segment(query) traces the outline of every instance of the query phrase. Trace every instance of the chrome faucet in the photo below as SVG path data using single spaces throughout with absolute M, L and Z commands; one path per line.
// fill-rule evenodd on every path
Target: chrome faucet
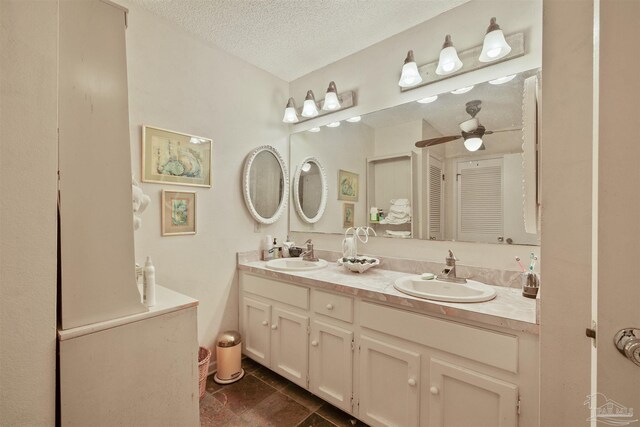
M 446 258 L 446 264 L 447 268 L 442 271 L 442 275 L 437 275 L 436 279 L 442 281 L 464 284 L 468 283 L 466 279 L 457 277 L 456 272 L 456 262 L 457 260 L 450 249 Z
M 307 246 L 307 250 L 301 253 L 301 255 L 300 255 L 304 261 L 316 262 L 320 260 L 315 256 L 314 251 L 314 247 L 311 239 L 308 239 L 305 243 Z

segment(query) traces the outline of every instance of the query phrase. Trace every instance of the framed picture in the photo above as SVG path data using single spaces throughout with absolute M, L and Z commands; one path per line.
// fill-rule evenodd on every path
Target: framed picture
M 209 139 L 148 126 L 143 126 L 142 143 L 142 181 L 145 182 L 204 187 L 211 187 L 211 174 L 212 140 Z
M 342 170 L 339 170 L 338 175 L 338 200 L 354 201 L 358 201 L 359 189 L 359 176 L 358 174 Z
M 174 191 L 162 190 L 161 236 L 170 236 L 196 234 L 196 192 L 191 192 Z
M 355 208 L 355 204 L 351 203 L 344 203 L 343 206 L 343 228 L 355 227 L 354 226 Z

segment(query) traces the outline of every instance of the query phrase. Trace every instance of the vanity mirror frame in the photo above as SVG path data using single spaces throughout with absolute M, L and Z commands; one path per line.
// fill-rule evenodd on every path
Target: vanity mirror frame
M 294 177 L 293 190 L 292 189 L 295 209 L 300 218 L 305 222 L 310 224 L 318 222 L 322 217 L 326 208 L 328 196 L 328 184 L 326 172 L 319 160 L 315 157 L 306 157 L 297 167 L 296 172 Z M 305 214 L 302 208 L 299 195 L 299 186 L 302 173 L 302 167 L 307 163 L 314 163 L 319 168 L 322 188 L 322 192 L 320 204 L 317 214 L 314 217 L 310 218 Z
M 264 145 L 258 147 L 248 154 L 244 164 L 243 175 L 243 195 L 248 209 L 253 218 L 258 222 L 262 224 L 273 224 L 280 218 L 286 209 L 288 203 L 289 193 L 289 177 L 286 164 L 280 152 L 274 147 L 269 145 Z M 270 218 L 265 218 L 258 213 L 251 199 L 250 178 L 251 168 L 257 156 L 264 151 L 270 152 L 277 160 L 279 164 L 283 179 L 283 194 L 276 212 Z

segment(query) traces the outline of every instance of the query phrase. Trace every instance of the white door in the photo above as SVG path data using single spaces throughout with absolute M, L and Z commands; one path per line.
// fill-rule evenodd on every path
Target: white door
M 518 391 L 517 386 L 468 369 L 435 359 L 430 360 L 429 409 L 429 427 L 515 427 L 517 423 L 517 407 Z
M 244 296 L 243 301 L 243 342 L 245 353 L 253 359 L 268 367 L 270 366 L 270 341 L 271 335 L 269 327 L 271 316 L 271 306 L 256 300 Z
M 493 243 L 501 242 L 504 238 L 503 181 L 503 158 L 494 159 L 465 161 L 457 162 L 457 240 Z
M 599 425 L 640 425 L 640 282 L 635 264 L 640 248 L 640 169 L 637 164 L 640 157 L 640 115 L 636 104 L 640 96 L 639 55 L 629 55 L 630 51 L 638 52 L 637 44 L 640 36 L 637 20 L 640 15 L 640 1 L 600 1 L 600 51 L 598 187 L 597 318 L 597 394 L 586 403 L 600 412 L 596 416 Z M 619 339 L 623 352 L 614 347 L 614 336 L 623 329 L 627 329 L 627 336 Z M 637 360 L 637 365 L 625 355 L 623 343 L 627 345 L 627 352 Z
M 309 325 L 309 317 L 278 307 L 274 307 L 272 314 L 272 322 L 271 326 L 272 332 L 271 365 L 271 369 L 286 378 L 302 387 L 307 388 L 308 368 L 308 347 Z
M 351 404 L 353 376 L 353 332 L 315 319 L 311 325 L 311 338 L 309 376 L 310 380 L 310 389 L 313 393 L 346 412 L 352 412 Z
M 426 178 L 426 195 L 425 200 L 427 205 L 426 212 L 427 233 L 426 238 L 432 240 L 442 240 L 444 232 L 444 174 L 442 161 L 430 154 L 428 156 L 425 174 Z
M 365 336 L 361 336 L 360 341 L 359 406 L 358 418 L 373 426 L 415 427 L 419 426 L 420 376 L 420 354 L 401 347 L 396 344 L 387 343 Z

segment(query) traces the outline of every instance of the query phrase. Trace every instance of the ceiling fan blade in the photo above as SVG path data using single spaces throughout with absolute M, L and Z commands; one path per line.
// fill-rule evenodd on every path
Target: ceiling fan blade
M 419 148 L 423 148 L 444 143 L 456 140 L 462 138 L 460 135 L 455 135 L 457 136 L 452 136 L 438 137 L 425 140 L 419 141 L 415 143 L 415 146 Z
M 516 128 L 512 129 L 506 129 L 491 131 L 489 130 L 484 133 L 486 135 L 496 133 L 507 132 L 516 131 L 520 131 L 523 129 L 521 128 Z

